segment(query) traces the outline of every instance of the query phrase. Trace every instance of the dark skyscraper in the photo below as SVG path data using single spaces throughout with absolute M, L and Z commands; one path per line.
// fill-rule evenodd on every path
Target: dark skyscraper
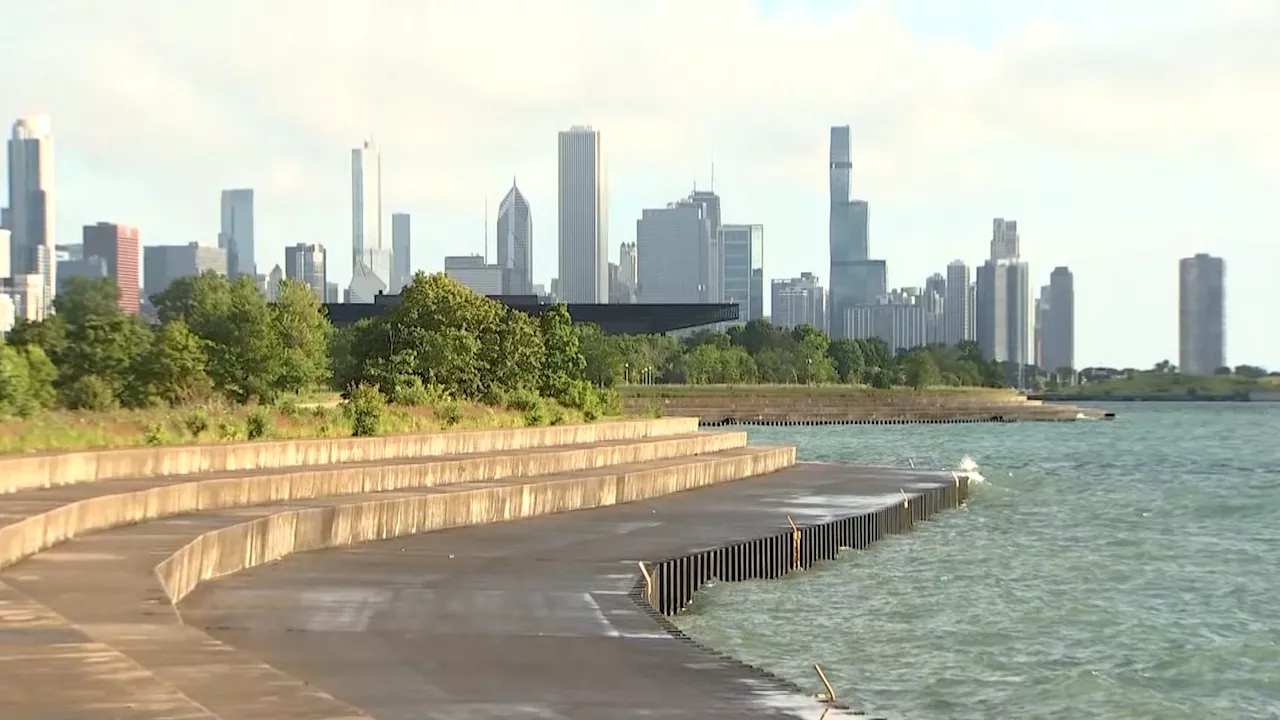
M 865 201 L 851 199 L 851 142 L 849 126 L 831 127 L 829 167 L 830 171 L 830 215 L 829 219 L 830 289 L 828 316 L 833 338 L 844 338 L 849 336 L 845 326 L 845 310 L 850 307 L 875 302 L 875 289 L 882 283 L 868 276 L 869 242 L 869 208 Z
M 1042 320 L 1042 348 L 1041 369 L 1047 372 L 1056 372 L 1061 368 L 1075 369 L 1074 348 L 1074 284 L 1073 275 L 1067 267 L 1057 267 L 1052 271 L 1044 300 L 1046 305 Z

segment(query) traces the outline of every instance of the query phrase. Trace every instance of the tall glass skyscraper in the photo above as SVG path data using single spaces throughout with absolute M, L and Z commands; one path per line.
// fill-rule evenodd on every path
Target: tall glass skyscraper
M 829 252 L 830 256 L 829 297 L 828 315 L 831 333 L 834 338 L 850 337 L 845 325 L 845 310 L 850 307 L 875 302 L 875 292 L 884 292 L 883 263 L 869 263 L 869 208 L 865 201 L 851 199 L 851 142 L 849 126 L 831 127 L 829 167 L 830 183 Z

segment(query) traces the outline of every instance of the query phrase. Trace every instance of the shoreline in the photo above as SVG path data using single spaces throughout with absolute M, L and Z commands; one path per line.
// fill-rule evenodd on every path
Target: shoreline
M 783 715 L 816 720 L 824 710 L 828 719 L 859 716 L 844 708 L 839 688 L 834 708 L 792 681 L 689 639 L 662 611 L 687 606 L 719 559 L 729 579 L 780 577 L 796 569 L 793 536 L 801 533 L 799 567 L 808 568 L 849 548 L 867 547 L 888 535 L 906 531 L 968 497 L 968 481 L 955 482 L 948 472 L 801 462 L 776 473 L 594 510 L 444 530 L 349 548 L 297 555 L 204 585 L 182 603 L 182 615 L 192 625 L 356 706 L 382 708 L 378 718 L 405 719 L 425 703 L 444 717 L 479 713 L 473 703 L 581 720 L 630 712 L 653 717 L 776 720 Z M 639 557 L 658 586 L 646 584 L 635 558 Z M 316 612 L 322 612 L 328 628 L 308 628 Z M 311 610 L 317 591 L 329 600 Z

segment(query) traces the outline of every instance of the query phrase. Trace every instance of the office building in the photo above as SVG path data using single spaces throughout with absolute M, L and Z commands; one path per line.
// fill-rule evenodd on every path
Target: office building
M 393 265 L 392 249 L 384 244 L 382 229 L 382 210 L 380 153 L 372 139 L 363 142 L 362 146 L 352 150 L 352 267 L 351 296 L 365 299 L 353 299 L 352 302 L 372 302 L 372 297 L 380 292 L 386 292 L 391 288 Z
M 84 243 L 73 243 L 71 244 L 56 244 L 54 247 L 54 256 L 56 262 L 81 260 L 85 258 Z
M 149 298 L 166 290 L 177 279 L 197 276 L 207 272 L 215 272 L 223 275 L 227 275 L 227 257 L 225 249 L 205 246 L 193 242 L 186 245 L 148 246 L 143 248 L 143 287 L 145 295 Z
M 990 260 L 1015 260 L 1020 258 L 1020 237 L 1016 221 L 999 218 L 993 218 L 993 232 L 990 247 Z
M 326 252 L 323 245 L 299 243 L 285 249 L 285 263 L 284 274 L 287 279 L 307 285 L 321 302 L 326 302 L 327 274 Z
M 1179 369 L 1185 374 L 1208 375 L 1226 365 L 1225 350 L 1225 264 L 1222 259 L 1202 253 L 1179 261 Z
M 725 255 L 722 234 L 722 223 L 721 198 L 712 191 L 700 191 L 695 189 L 688 198 L 690 202 L 702 205 L 709 229 L 708 234 L 707 260 L 704 267 L 704 302 L 717 303 L 724 301 L 724 271 Z
M 127 314 L 137 314 L 140 309 L 140 241 L 138 228 L 104 222 L 100 223 L 84 226 L 82 233 L 83 242 L 81 253 L 85 259 L 98 258 L 105 262 L 107 276 L 115 279 L 119 294 L 119 308 Z
M 0 342 L 2 342 L 7 335 L 12 329 L 16 322 L 16 306 L 13 300 L 7 293 L 3 291 L 3 279 L 0 279 Z
M 971 276 L 969 267 L 962 260 L 956 260 L 947 265 L 943 316 L 943 342 L 950 345 L 973 339 L 973 328 L 971 323 L 972 307 L 970 301 Z
M 763 316 L 761 289 L 757 286 L 763 280 L 763 226 L 758 224 L 730 224 L 721 227 L 721 245 L 723 253 L 723 302 L 732 303 L 739 305 L 739 322 L 745 323 Z
M 503 274 L 498 264 L 489 264 L 482 255 L 467 255 L 465 256 L 446 256 L 443 269 L 447 275 L 479 295 L 502 295 Z
M 333 281 L 327 281 L 325 285 L 325 293 L 324 302 L 329 303 L 337 304 L 342 302 L 342 292 L 338 283 Z
M 411 216 L 406 213 L 393 213 L 391 217 L 392 237 L 392 280 L 391 285 L 393 292 L 398 293 L 411 282 L 413 274 L 412 261 Z
M 1033 320 L 1033 363 L 1042 370 L 1046 369 L 1044 348 L 1045 344 L 1045 330 L 1050 300 L 1050 289 L 1048 285 L 1043 285 L 1034 301 Z
M 707 203 L 687 198 L 669 204 L 664 208 L 642 210 L 642 216 L 637 222 L 636 243 L 638 286 L 638 300 L 642 303 L 695 303 L 712 302 L 711 278 L 714 274 L 715 255 L 711 238 L 712 226 Z
M 83 257 L 77 260 L 62 260 L 57 262 L 57 293 L 61 294 L 65 289 L 67 282 L 74 278 L 82 278 L 92 280 L 106 279 L 110 277 L 106 261 L 101 257 L 93 256 L 89 257 Z
M 892 351 L 907 350 L 928 344 L 931 325 L 936 327 L 941 305 L 940 298 L 934 291 L 922 291 L 918 288 L 905 288 L 884 294 L 872 304 L 855 306 L 846 309 L 846 324 L 850 337 L 856 339 L 881 338 Z
M 273 303 L 279 301 L 280 288 L 285 276 L 283 269 L 277 263 L 268 274 L 261 274 L 256 276 L 259 291 L 267 301 Z
M 850 337 L 844 322 L 847 308 L 871 304 L 886 291 L 883 282 L 877 283 L 876 271 L 884 265 L 865 265 L 869 259 L 869 207 L 867 201 L 851 199 L 852 146 L 850 129 L 848 125 L 831 127 L 829 151 L 829 230 L 831 335 L 835 338 Z
M 976 287 L 976 339 L 986 358 L 997 361 L 1027 365 L 1032 362 L 1030 336 L 1032 326 L 1029 269 L 1026 263 L 1012 259 L 990 259 L 978 268 Z
M 1050 373 L 1075 369 L 1074 348 L 1074 277 L 1067 267 L 1059 266 L 1052 271 L 1049 284 L 1043 287 L 1041 294 L 1042 306 L 1040 342 L 1041 355 L 1035 364 L 1043 370 Z M 1068 380 L 1075 373 L 1065 373 Z
M 0 279 L 7 278 L 12 274 L 11 269 L 11 248 L 12 238 L 11 231 L 4 227 L 0 227 Z
M 925 344 L 936 344 L 945 343 L 945 315 L 946 281 L 945 276 L 936 272 L 927 279 L 924 289 L 917 297 L 917 302 L 925 309 L 926 329 Z
M 805 271 L 799 278 L 785 279 L 774 279 L 771 284 L 771 323 L 787 329 L 807 324 L 820 329 L 826 329 L 826 291 L 821 285 L 818 277 Z
M 589 127 L 576 126 L 559 134 L 558 163 L 558 299 L 567 303 L 601 303 L 607 301 L 608 293 L 608 218 L 606 178 L 600 132 Z
M 620 244 L 619 261 L 619 272 L 621 281 L 634 290 L 638 284 L 638 263 L 636 242 L 625 242 Z
M 218 236 L 218 247 L 224 250 L 227 256 L 227 276 L 233 280 L 241 274 L 257 278 L 254 220 L 254 192 L 251 188 L 223 190 L 221 196 L 221 224 Z
M 497 263 L 503 274 L 503 293 L 510 295 L 532 295 L 532 221 L 530 204 L 518 188 L 513 177 L 513 185 L 499 205 L 497 224 Z
M 31 322 L 41 321 L 47 318 L 52 305 L 44 299 L 44 284 L 46 277 L 41 274 L 15 274 L 7 278 L 0 278 L 0 293 L 10 298 L 13 305 L 15 320 L 25 320 Z
M 55 181 L 54 146 L 50 118 L 44 115 L 20 118 L 14 123 L 8 146 L 9 216 L 6 225 L 11 232 L 10 245 L 9 274 L 15 277 L 28 274 L 40 276 L 41 291 L 39 301 L 43 303 L 40 313 L 41 317 L 53 312 L 52 304 L 56 289 L 56 263 L 53 246 L 56 241 L 54 189 Z M 23 280 L 19 282 L 25 294 L 29 281 Z M 34 310 L 23 309 L 26 318 Z

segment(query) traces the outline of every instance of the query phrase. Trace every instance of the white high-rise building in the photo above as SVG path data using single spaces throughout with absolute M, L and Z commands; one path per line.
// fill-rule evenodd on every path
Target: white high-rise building
M 509 295 L 532 295 L 532 224 L 530 204 L 517 187 L 513 178 L 513 185 L 499 205 L 497 224 L 497 263 L 503 274 L 502 293 Z
M 241 275 L 256 277 L 255 245 L 254 234 L 254 192 L 251 188 L 223 190 L 221 196 L 221 223 L 218 238 L 218 246 L 226 251 L 228 265 L 227 269 L 228 277 L 233 279 Z
M 361 148 L 352 149 L 352 278 L 353 295 L 362 298 L 361 302 L 373 302 L 372 295 L 392 288 L 392 250 L 384 244 L 382 230 L 382 215 L 380 153 L 372 139 L 364 141 Z
M 575 126 L 559 133 L 558 170 L 558 259 L 559 300 L 570 303 L 604 303 L 608 301 L 608 228 L 607 190 L 600 132 L 589 127 Z
M 411 216 L 406 213 L 393 213 L 391 217 L 392 231 L 392 254 L 393 264 L 391 288 L 393 293 L 399 293 L 412 280 L 411 235 Z
M 41 317 L 51 312 L 56 286 L 56 263 L 54 259 L 54 246 L 56 241 L 54 192 L 55 182 L 54 149 L 51 122 L 47 115 L 20 118 L 14 123 L 8 146 L 9 205 L 11 238 L 9 272 L 13 277 L 32 274 L 41 276 L 42 299 Z
M 973 338 L 974 329 L 971 323 L 972 312 L 970 287 L 971 283 L 970 269 L 962 260 L 955 260 L 947 266 L 946 277 L 943 326 L 943 339 L 946 344 L 955 345 Z

